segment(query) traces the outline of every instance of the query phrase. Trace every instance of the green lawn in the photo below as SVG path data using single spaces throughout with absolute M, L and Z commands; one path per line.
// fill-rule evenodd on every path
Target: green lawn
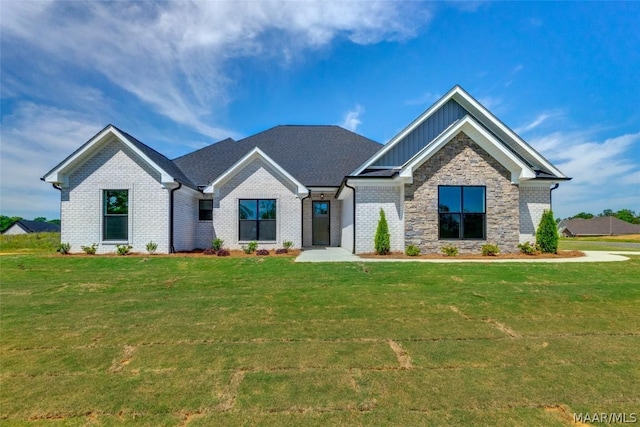
M 384 263 L 294 264 L 292 258 L 147 257 L 66 257 L 59 255 L 2 255 L 0 299 L 0 422 L 9 425 L 301 425 L 490 425 L 569 426 L 573 412 L 640 413 L 640 256 L 618 263 L 543 264 L 452 264 Z
M 640 235 L 627 235 L 625 236 L 610 236 L 588 237 L 582 237 L 560 238 L 559 243 L 559 250 L 600 251 L 640 251 Z

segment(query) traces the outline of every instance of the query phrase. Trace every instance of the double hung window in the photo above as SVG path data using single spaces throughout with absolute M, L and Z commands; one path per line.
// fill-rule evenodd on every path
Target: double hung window
M 241 199 L 239 202 L 239 241 L 276 241 L 276 199 Z
M 486 188 L 483 186 L 438 186 L 439 235 L 439 239 L 486 239 Z
M 103 190 L 103 241 L 128 241 L 128 198 L 129 194 L 128 190 Z

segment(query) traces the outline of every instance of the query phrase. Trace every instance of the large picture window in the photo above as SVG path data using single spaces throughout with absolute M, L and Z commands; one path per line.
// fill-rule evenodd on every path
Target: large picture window
M 104 214 L 103 223 L 103 240 L 107 241 L 111 240 L 116 241 L 128 241 L 128 190 L 104 190 L 103 193 L 104 198 L 103 203 Z
M 486 189 L 484 186 L 438 186 L 439 235 L 439 239 L 486 239 L 486 199 L 485 195 Z
M 244 241 L 276 241 L 276 200 L 272 199 L 241 199 L 239 202 L 239 240 Z
M 203 199 L 199 201 L 199 220 L 202 221 L 208 221 L 212 220 L 213 206 L 213 200 L 209 200 Z

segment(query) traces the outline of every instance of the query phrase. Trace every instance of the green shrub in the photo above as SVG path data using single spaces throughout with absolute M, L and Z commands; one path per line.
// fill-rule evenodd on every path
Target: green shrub
M 250 254 L 256 251 L 258 247 L 258 243 L 255 241 L 251 241 L 246 245 L 242 245 L 242 249 L 246 254 Z
M 545 210 L 542 216 L 540 223 L 536 232 L 536 244 L 538 245 L 542 253 L 557 253 L 559 236 L 558 235 L 557 226 L 551 210 Z
M 58 252 L 64 255 L 69 254 L 71 250 L 71 246 L 70 243 L 60 243 L 60 244 L 57 249 L 57 253 Z
M 538 251 L 538 247 L 536 245 L 529 242 L 524 242 L 526 243 L 518 244 L 517 246 L 519 249 L 521 253 L 529 255 L 536 255 Z
M 293 242 L 288 240 L 284 240 L 282 244 L 284 249 L 290 250 L 293 246 Z
M 222 239 L 218 238 L 217 238 L 212 241 L 212 249 L 217 252 L 219 250 L 222 248 L 224 242 Z
M 377 228 L 375 236 L 374 244 L 376 253 L 380 255 L 387 255 L 390 251 L 390 236 L 384 211 L 381 207 L 380 212 L 380 217 Z
M 158 244 L 153 242 L 154 241 L 150 241 L 150 242 L 146 244 L 146 249 L 149 254 L 154 254 L 156 251 L 158 247 Z
M 441 248 L 441 252 L 446 256 L 450 257 L 459 255 L 458 254 L 458 249 L 455 245 L 449 244 Z
M 97 249 L 97 245 L 98 244 L 94 243 L 90 246 L 81 246 L 81 248 L 86 254 L 91 255 L 95 255 Z
M 416 256 L 420 255 L 421 251 L 420 248 L 414 245 L 410 245 L 406 247 L 405 251 L 406 255 L 411 256 Z
M 116 248 L 116 253 L 121 256 L 125 256 L 129 254 L 132 248 L 132 246 L 130 245 L 117 245 Z
M 482 255 L 485 256 L 496 256 L 500 251 L 499 247 L 495 244 L 491 244 L 487 243 L 487 244 L 482 245 L 481 250 Z

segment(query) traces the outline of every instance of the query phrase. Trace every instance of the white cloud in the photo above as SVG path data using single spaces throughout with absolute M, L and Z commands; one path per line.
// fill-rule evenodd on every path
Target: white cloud
M 230 132 L 215 125 L 215 114 L 230 101 L 228 88 L 232 81 L 225 67 L 229 61 L 238 58 L 258 56 L 290 61 L 306 50 L 324 47 L 340 36 L 358 44 L 368 44 L 386 40 L 401 40 L 414 36 L 418 27 L 429 21 L 430 16 L 425 8 L 411 2 L 308 1 L 302 2 L 287 1 L 281 2 L 182 1 L 153 3 L 149 2 L 3 2 L 2 30 L 4 47 L 26 43 L 40 52 L 45 52 L 51 59 L 71 66 L 98 72 L 175 122 L 188 126 L 209 137 L 220 138 L 227 136 Z
M 616 210 L 624 208 L 636 209 L 640 199 L 640 164 L 637 157 L 640 152 L 640 133 L 625 134 L 600 141 L 594 138 L 595 131 L 586 131 L 578 132 L 556 132 L 531 139 L 530 143 L 561 170 L 566 175 L 573 178 L 571 182 L 563 183 L 557 193 L 554 192 L 554 210 L 560 207 L 559 216 L 565 217 L 582 211 L 596 213 L 608 208 Z
M 406 105 L 418 105 L 431 104 L 440 98 L 441 95 L 434 94 L 430 92 L 426 92 L 421 95 L 417 97 L 405 100 L 404 103 Z
M 23 103 L 12 115 L 3 117 L 2 142 L 0 149 L 1 173 L 0 192 L 2 199 L 2 214 L 23 216 L 28 218 L 43 215 L 49 218 L 59 218 L 60 194 L 39 179 L 62 159 L 61 153 L 70 154 L 99 130 L 101 125 L 75 112 L 48 107 L 41 107 L 31 103 Z
M 358 127 L 362 122 L 359 117 L 364 113 L 364 108 L 360 105 L 356 105 L 354 108 L 346 113 L 342 122 L 340 126 L 354 132 L 356 131 Z
M 518 134 L 524 134 L 528 132 L 532 131 L 538 128 L 542 125 L 554 120 L 561 118 L 564 114 L 562 111 L 557 110 L 553 111 L 546 111 L 539 114 L 531 121 L 513 130 Z

